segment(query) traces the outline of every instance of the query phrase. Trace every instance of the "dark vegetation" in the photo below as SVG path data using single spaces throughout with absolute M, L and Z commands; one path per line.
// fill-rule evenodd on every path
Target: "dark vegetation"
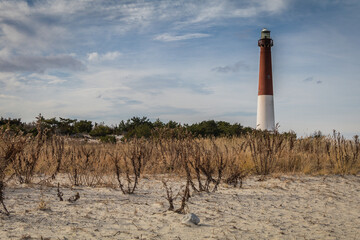
M 238 137 L 253 131 L 253 129 L 249 127 L 245 127 L 238 123 L 233 124 L 223 121 L 218 121 L 210 120 L 192 124 L 182 124 L 172 121 L 165 123 L 158 119 L 152 123 L 147 117 L 134 117 L 125 121 L 122 120 L 118 125 L 112 126 L 108 126 L 103 123 L 93 123 L 92 121 L 63 118 L 51 118 L 47 119 L 40 115 L 38 117 L 41 121 L 44 128 L 48 129 L 49 134 L 54 134 L 62 136 L 80 137 L 89 136 L 99 139 L 103 142 L 115 143 L 116 139 L 115 135 L 121 135 L 124 140 L 134 138 L 149 138 L 154 136 L 155 129 L 175 129 L 178 131 L 187 131 L 195 137 Z M 28 123 L 22 122 L 21 119 L 6 119 L 1 116 L 0 123 L 0 128 L 10 127 L 14 131 L 18 132 L 20 131 L 25 134 L 32 133 L 33 135 L 37 135 L 36 122 Z

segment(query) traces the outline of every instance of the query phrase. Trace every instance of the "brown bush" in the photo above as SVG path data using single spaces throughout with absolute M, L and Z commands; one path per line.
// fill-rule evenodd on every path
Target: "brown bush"
M 115 144 L 106 144 L 94 143 L 57 136 L 47 137 L 44 129 L 40 129 L 43 133 L 33 137 L 13 133 L 9 130 L 1 132 L 0 145 L 1 149 L 0 176 L 3 182 L 5 178 L 15 174 L 19 182 L 30 183 L 34 176 L 40 174 L 51 181 L 59 172 L 67 175 L 71 184 L 92 186 L 113 184 L 115 179 L 124 193 L 133 193 L 137 187 L 143 174 L 171 174 L 181 176 L 189 182 L 191 188 L 195 191 L 215 192 L 222 181 L 234 186 L 241 186 L 243 179 L 249 174 L 258 174 L 263 176 L 273 173 L 339 174 L 356 174 L 360 171 L 359 139 L 356 135 L 351 141 L 346 139 L 336 132 L 331 136 L 327 137 L 321 136 L 296 139 L 294 135 L 281 134 L 277 132 L 255 132 L 244 137 L 228 138 L 193 138 L 189 133 L 170 130 L 162 130 L 152 139 L 135 139 Z
M 10 215 L 5 205 L 4 200 L 4 196 L 5 184 L 7 180 L 7 176 L 11 175 L 14 171 L 10 168 L 13 164 L 18 154 L 22 152 L 24 148 L 26 142 L 26 138 L 25 138 L 19 134 L 12 133 L 8 127 L 5 131 L 0 131 L 0 203 L 2 204 L 5 215 Z M 1 209 L 0 213 L 2 213 Z
M 109 154 L 113 163 L 117 181 L 121 190 L 125 194 L 133 194 L 136 189 L 145 165 L 151 158 L 153 147 L 152 142 L 149 142 L 144 139 L 133 139 L 125 144 L 119 145 L 111 151 L 108 151 L 108 155 Z

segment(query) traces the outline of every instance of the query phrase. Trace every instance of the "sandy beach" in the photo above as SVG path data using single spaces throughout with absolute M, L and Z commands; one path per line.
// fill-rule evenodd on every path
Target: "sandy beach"
M 200 219 L 200 224 L 190 226 L 182 224 L 181 219 L 185 216 L 167 210 L 168 204 L 160 177 L 149 176 L 142 179 L 135 195 L 123 195 L 120 190 L 112 188 L 68 187 L 60 187 L 65 201 L 58 201 L 56 179 L 53 186 L 24 185 L 8 184 L 5 202 L 11 214 L 9 217 L 0 215 L 0 239 L 191 239 L 360 239 L 360 176 L 319 176 L 315 177 L 305 176 L 289 176 L 273 177 L 261 182 L 256 176 L 246 179 L 242 189 L 222 184 L 216 193 L 193 193 L 186 208 L 187 212 L 196 214 Z M 81 198 L 73 204 L 65 200 L 76 194 L 77 191 Z M 175 188 L 180 187 L 182 181 L 174 179 L 168 183 Z M 179 198 L 175 204 L 176 209 L 179 205 Z

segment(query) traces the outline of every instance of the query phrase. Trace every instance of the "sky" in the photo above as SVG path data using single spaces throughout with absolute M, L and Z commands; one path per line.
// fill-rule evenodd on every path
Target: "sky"
M 259 59 L 259 48 L 257 44 L 262 28 L 268 28 L 274 41 L 272 56 L 274 87 L 275 121 L 280 124 L 280 131 L 294 130 L 299 136 L 307 136 L 319 130 L 324 134 L 330 134 L 335 129 L 348 137 L 360 133 L 360 49 L 358 42 L 360 38 L 360 0 L 324 0 L 320 1 L 294 0 L 176 0 L 141 0 L 107 1 L 91 0 L 49 1 L 35 0 L 21 1 L 0 1 L 0 113 L 2 117 L 20 118 L 31 123 L 40 112 L 45 118 L 58 117 L 89 120 L 112 125 L 135 116 L 145 116 L 152 120 L 175 121 L 188 124 L 213 119 L 255 127 L 256 117 Z

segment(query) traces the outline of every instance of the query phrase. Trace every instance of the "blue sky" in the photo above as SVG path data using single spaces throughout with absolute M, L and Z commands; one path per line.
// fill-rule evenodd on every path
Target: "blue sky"
M 257 99 L 259 52 L 257 41 L 263 27 L 270 29 L 274 44 L 272 51 L 275 109 L 275 121 L 279 123 L 281 131 L 295 130 L 299 135 L 310 135 L 317 129 L 328 135 L 334 128 L 349 137 L 360 133 L 360 49 L 357 43 L 360 38 L 359 21 L 360 2 L 356 0 L 338 1 L 269 0 L 177 1 L 168 0 L 138 1 L 0 1 L 0 115 L 4 117 L 18 117 L 31 122 L 40 112 L 46 117 L 67 117 L 116 124 L 133 116 L 146 116 L 153 120 L 159 118 L 163 121 L 173 120 L 183 123 L 192 123 L 211 119 L 238 122 L 246 126 L 255 127 Z

